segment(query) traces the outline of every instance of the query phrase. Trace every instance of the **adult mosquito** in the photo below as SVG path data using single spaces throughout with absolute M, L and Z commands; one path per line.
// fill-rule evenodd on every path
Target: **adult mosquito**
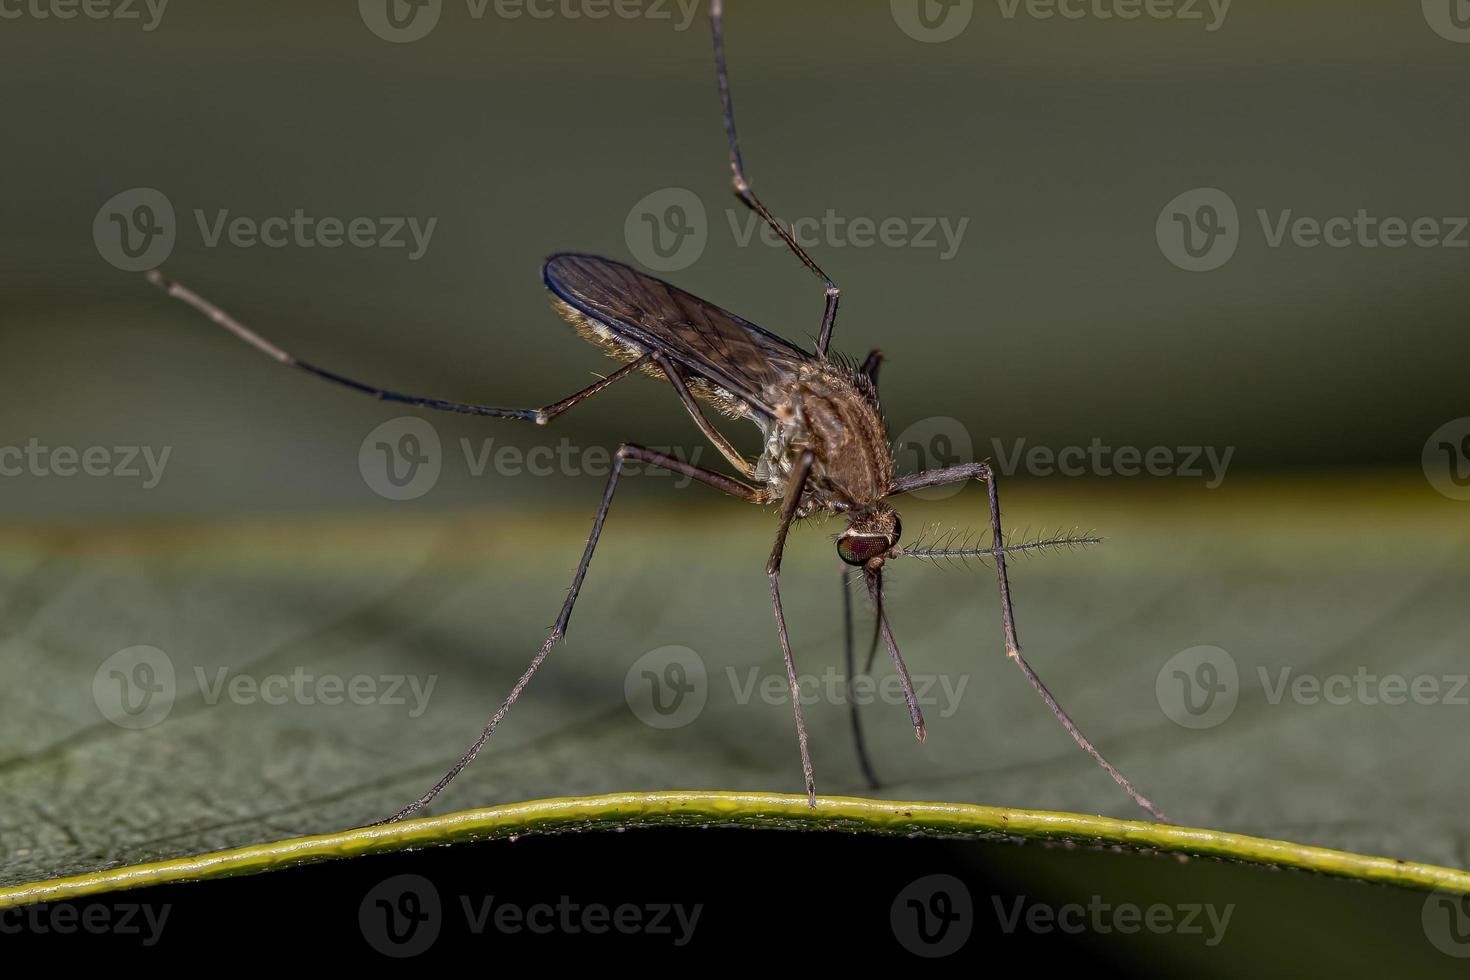
M 824 287 L 824 308 L 814 351 L 804 349 L 722 308 L 620 262 L 587 254 L 559 253 L 546 260 L 542 273 L 557 310 L 586 339 L 623 363 L 617 370 L 562 400 L 538 409 L 496 408 L 388 391 L 301 360 L 260 336 L 203 297 L 154 269 L 146 279 L 274 360 L 379 399 L 422 408 L 545 424 L 631 374 L 642 373 L 670 385 L 699 429 L 738 475 L 709 470 L 629 442 L 619 447 L 592 529 L 563 606 L 547 638 L 478 737 L 436 785 L 380 824 L 401 820 L 424 808 L 477 756 L 567 629 L 627 460 L 664 468 L 753 505 L 780 505 L 776 534 L 766 567 L 777 632 L 788 678 L 808 803 L 818 805 L 799 687 L 778 584 L 788 531 L 796 521 L 821 514 L 845 516 L 847 525 L 835 538 L 840 561 L 859 570 L 875 609 L 874 651 L 880 635 L 902 684 L 915 735 L 923 741 L 926 731 L 908 671 L 882 606 L 882 571 L 886 562 L 903 557 L 977 557 L 993 559 L 997 575 L 1005 650 L 1072 738 L 1145 810 L 1158 820 L 1168 821 L 1086 738 L 1020 653 L 1007 571 L 1007 553 L 1088 542 L 1094 539 L 1062 538 L 1006 546 L 995 474 L 987 462 L 973 462 L 898 476 L 879 404 L 877 382 L 882 352 L 874 349 L 861 364 L 828 352 L 841 296 L 837 285 L 757 197 L 746 176 L 736 131 L 724 46 L 721 0 L 711 0 L 710 13 L 716 73 L 735 195 L 767 224 Z M 920 489 L 975 480 L 987 486 L 991 546 L 906 551 L 900 545 L 901 523 L 888 498 Z M 744 457 L 709 419 L 701 401 L 726 418 L 753 421 L 764 440 L 757 459 Z M 853 673 L 851 606 L 844 587 L 848 675 Z M 874 781 L 854 714 L 853 727 L 865 776 Z

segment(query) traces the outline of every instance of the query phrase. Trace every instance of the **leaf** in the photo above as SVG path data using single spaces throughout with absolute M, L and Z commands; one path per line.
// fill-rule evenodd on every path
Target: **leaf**
M 0 890 L 0 907 L 183 881 L 219 878 L 425 846 L 513 837 L 526 834 L 675 826 L 733 826 L 955 837 L 1003 837 L 1111 845 L 1222 858 L 1441 892 L 1470 893 L 1470 873 L 1206 830 L 1080 815 L 950 804 L 890 802 L 848 798 L 822 798 L 813 809 L 804 795 L 664 792 L 536 801 L 254 846 Z
M 562 599 L 591 514 L 527 509 L 514 514 L 6 531 L 0 541 L 0 698 L 0 843 L 10 886 L 342 830 L 383 817 L 430 785 L 459 754 L 525 667 Z M 1013 581 L 1021 639 L 1033 664 L 1100 749 L 1180 823 L 1464 868 L 1464 779 L 1456 762 L 1467 724 L 1449 689 L 1465 674 L 1470 547 L 1452 508 L 1419 480 L 1381 483 L 1345 498 L 1325 483 L 1234 482 L 1212 492 L 1115 485 L 1007 485 L 1006 515 L 1015 528 L 1084 524 L 1107 537 L 1098 549 L 1019 562 Z M 669 790 L 750 793 L 800 789 L 800 773 L 762 566 L 772 532 L 769 515 L 681 496 L 681 507 L 616 507 L 568 634 L 483 754 L 437 802 L 441 814 L 527 799 Z M 880 657 L 877 700 L 861 711 L 887 800 L 943 800 L 1136 817 L 1126 796 L 1074 746 L 1001 652 L 992 573 L 915 564 L 891 567 L 887 605 L 915 680 L 927 685 L 929 741 L 917 744 Z M 854 760 L 842 696 L 838 568 L 826 533 L 797 530 L 782 580 L 799 668 L 815 676 L 807 709 L 820 793 L 867 794 Z M 1161 710 L 1157 682 L 1170 657 L 1205 643 L 1229 652 L 1240 676 L 1236 710 L 1213 728 L 1184 729 Z M 687 725 L 663 731 L 641 722 L 623 696 L 638 658 L 669 645 L 695 650 L 708 670 L 707 704 Z M 166 718 L 134 731 L 103 718 L 93 683 L 109 656 L 141 644 L 164 651 L 178 684 Z M 983 497 L 970 492 L 943 503 L 903 502 L 904 523 L 984 524 Z M 1357 676 L 1406 678 L 1438 681 L 1437 698 L 1394 705 L 1357 693 Z M 1348 697 L 1302 695 L 1292 683 L 1347 677 Z

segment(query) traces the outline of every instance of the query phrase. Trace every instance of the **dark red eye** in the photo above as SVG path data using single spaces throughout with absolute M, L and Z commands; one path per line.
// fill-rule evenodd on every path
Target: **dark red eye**
M 873 559 L 884 555 L 890 547 L 889 539 L 882 535 L 846 535 L 838 538 L 837 547 L 841 560 L 850 565 L 861 566 Z

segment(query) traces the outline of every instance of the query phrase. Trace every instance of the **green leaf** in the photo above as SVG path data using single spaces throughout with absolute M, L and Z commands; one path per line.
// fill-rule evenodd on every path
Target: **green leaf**
M 961 804 L 914 803 L 823 797 L 813 809 L 804 795 L 667 792 L 544 800 L 246 847 L 0 890 L 0 907 L 73 898 L 107 891 L 276 870 L 324 861 L 433 845 L 513 837 L 525 834 L 671 826 L 742 827 L 977 838 L 1002 837 L 1108 845 L 1215 857 L 1427 890 L 1470 893 L 1470 873 L 1208 830 L 1060 813 L 1004 809 Z
M 591 514 L 522 505 L 492 514 L 6 531 L 0 538 L 0 660 L 6 672 L 0 721 L 0 883 L 12 886 L 339 832 L 384 817 L 436 780 L 482 726 L 539 645 L 568 584 Z M 1121 484 L 1006 485 L 1006 515 L 1016 529 L 1084 523 L 1107 537 L 1102 547 L 1018 563 L 1013 580 L 1021 638 L 1030 660 L 1100 749 L 1180 824 L 1463 868 L 1464 779 L 1457 762 L 1467 714 L 1451 695 L 1470 639 L 1470 546 L 1457 510 L 1417 479 L 1360 486 L 1349 498 L 1322 483 L 1232 481 L 1219 491 Z M 612 516 L 568 634 L 480 758 L 442 796 L 435 812 L 450 813 L 527 799 L 688 789 L 668 813 L 640 809 L 641 819 L 720 820 L 721 790 L 755 801 L 739 821 L 769 809 L 781 823 L 825 820 L 768 793 L 800 790 L 800 773 L 762 566 L 772 530 L 770 515 L 681 491 L 679 508 L 643 506 L 635 482 Z M 928 684 L 928 742 L 915 742 L 883 656 L 875 667 L 881 699 L 861 712 L 884 788 L 867 807 L 956 816 L 966 832 L 1046 833 L 1306 866 L 1308 851 L 1200 832 L 1141 827 L 1127 798 L 1072 743 L 1001 652 L 992 572 L 894 563 L 886 602 L 912 672 Z M 799 528 L 782 579 L 798 665 L 820 682 L 807 708 L 819 793 L 865 796 L 842 702 L 838 568 L 827 534 Z M 623 689 L 638 658 L 666 645 L 694 649 L 708 669 L 708 703 L 683 728 L 655 729 L 630 711 Z M 1160 708 L 1157 680 L 1172 656 L 1205 643 L 1229 652 L 1240 676 L 1236 710 L 1213 728 L 1181 728 Z M 109 656 L 141 644 L 164 651 L 178 684 L 165 718 L 135 731 L 105 720 L 93 684 Z M 515 832 L 544 817 L 515 807 L 338 838 L 345 849 L 394 845 L 398 833 Z M 1349 689 L 1347 699 L 1304 696 L 1293 683 L 1361 675 L 1439 681 L 1437 697 L 1392 705 Z M 1450 872 L 1337 856 L 1314 868 L 1424 886 L 1457 882 Z M 970 492 L 947 502 L 902 502 L 910 539 L 927 520 L 982 527 L 983 496 Z M 1108 814 L 1124 823 L 985 809 L 883 801 L 929 800 Z M 621 804 L 569 804 L 576 822 L 622 821 Z M 372 696 L 323 704 L 322 677 Z M 287 852 L 325 854 L 338 845 L 289 843 Z M 419 706 L 407 680 L 428 692 Z

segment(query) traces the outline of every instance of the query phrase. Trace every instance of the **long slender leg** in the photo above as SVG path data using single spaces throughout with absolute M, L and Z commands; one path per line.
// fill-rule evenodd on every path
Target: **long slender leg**
M 756 468 L 737 451 L 723 434 L 712 423 L 689 391 L 683 375 L 669 357 L 660 354 L 654 356 L 657 364 L 679 396 L 689 414 L 704 434 L 730 463 L 746 478 L 753 478 Z
M 783 611 L 778 582 L 785 542 L 802 496 L 803 490 L 814 463 L 814 454 L 809 450 L 802 454 L 790 481 L 782 504 L 777 536 L 767 566 L 767 571 L 779 639 L 787 672 L 809 805 L 814 808 L 816 804 L 815 784 L 806 729 L 800 699 L 800 691 Z
M 315 376 L 382 400 L 454 413 L 505 418 L 545 424 L 568 409 L 599 392 L 649 362 L 651 355 L 635 360 L 565 399 L 539 409 L 512 409 L 496 408 L 399 393 L 363 383 L 301 360 L 281 349 L 243 325 L 223 310 L 195 292 L 153 270 L 146 274 L 147 281 L 165 291 L 169 296 L 186 304 L 252 347 L 282 364 L 300 369 Z
M 1139 793 L 1128 779 L 1103 757 L 1072 720 L 1022 655 L 1015 627 L 1007 571 L 997 486 L 994 473 L 987 463 L 980 462 L 921 472 L 896 481 L 890 493 L 897 494 L 928 487 L 974 479 L 986 483 L 995 551 L 993 555 L 996 566 L 1000 595 L 1003 631 L 1008 657 L 1013 660 L 1075 742 L 1094 759 L 1125 791 L 1141 807 L 1161 822 L 1169 822 L 1167 817 L 1146 798 Z
M 722 19 L 722 0 L 712 0 L 710 12 L 716 69 L 724 123 L 729 144 L 733 186 L 736 195 L 774 230 L 804 265 L 824 283 L 825 293 L 823 318 L 816 346 L 816 356 L 826 359 L 841 293 L 834 282 L 780 223 L 753 192 L 745 175 L 736 129 L 725 56 Z
M 847 684 L 850 725 L 859 766 L 869 787 L 876 790 L 881 786 L 870 759 L 862 731 L 859 706 L 856 701 L 854 687 L 856 676 L 854 645 L 853 604 L 847 575 L 853 570 L 844 563 L 841 570 L 844 628 L 844 661 Z M 869 652 L 867 673 L 871 673 L 871 665 L 878 637 L 875 619 L 875 629 L 872 647 Z
M 877 612 L 877 623 L 890 654 L 902 686 L 916 737 L 920 741 L 926 740 L 926 728 L 908 669 L 895 640 L 882 605 L 882 574 L 880 568 L 864 568 L 864 575 L 870 596 Z
M 563 638 L 568 627 L 573 608 L 585 578 L 609 510 L 626 460 L 633 459 L 654 465 L 702 482 L 732 496 L 754 503 L 764 502 L 763 494 L 754 488 L 722 474 L 700 468 L 668 455 L 625 442 L 617 451 L 600 506 L 570 589 L 551 632 L 525 671 L 477 738 L 454 766 L 431 788 L 416 800 L 376 825 L 398 821 L 420 810 L 434 799 L 466 767 L 471 763 L 493 734 L 498 725 L 527 686 L 553 646 Z

